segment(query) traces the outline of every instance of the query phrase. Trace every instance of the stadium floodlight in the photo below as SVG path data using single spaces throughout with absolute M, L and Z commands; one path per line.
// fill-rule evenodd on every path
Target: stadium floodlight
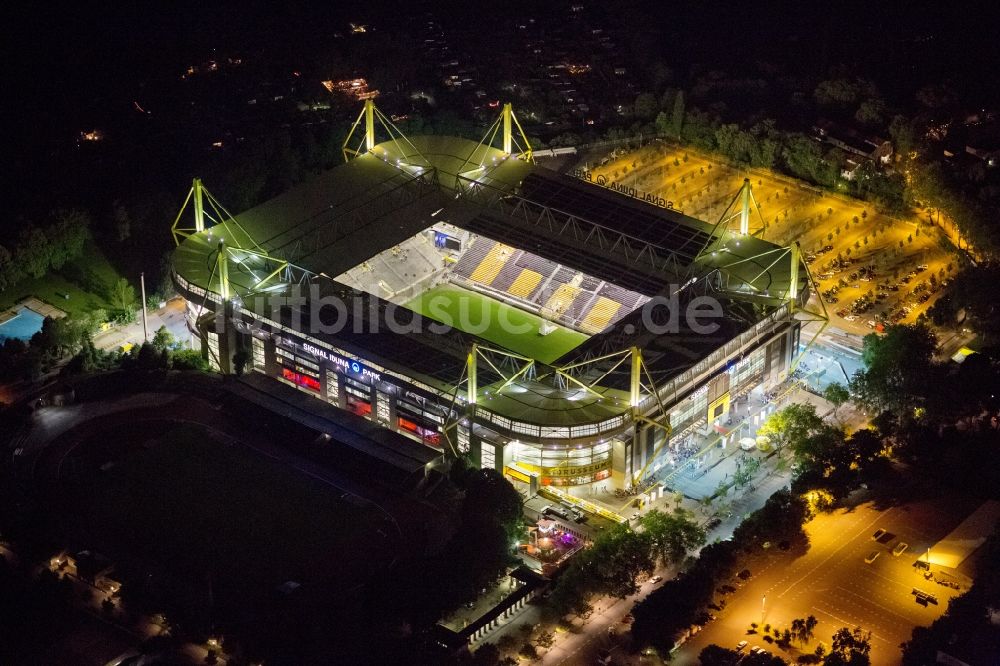
M 530 142 L 512 109 L 511 103 L 505 103 L 499 116 L 488 128 L 481 139 L 456 172 L 463 177 L 467 172 L 462 170 L 469 164 L 478 164 L 477 169 L 484 168 L 488 152 L 487 148 L 492 147 L 499 133 L 501 140 L 501 149 L 504 154 L 503 161 L 509 157 L 514 156 L 529 162 L 533 162 L 533 153 Z M 494 154 L 492 161 L 495 166 L 498 160 Z M 517 129 L 516 135 L 513 128 Z
M 376 148 L 376 129 L 382 127 L 396 149 L 396 167 L 415 166 L 432 169 L 433 165 L 393 122 L 376 107 L 372 99 L 366 99 L 359 115 L 350 129 L 342 145 L 342 150 L 345 161 L 369 153 L 377 154 Z M 364 132 L 354 148 L 351 141 L 355 139 L 355 132 L 364 120 Z M 378 157 L 390 165 L 388 149 L 383 148 L 383 155 Z
M 260 247 L 233 216 L 218 201 L 204 185 L 199 178 L 194 178 L 190 189 L 171 227 L 171 233 L 178 247 L 186 238 L 212 228 L 205 223 L 209 222 L 214 226 L 222 225 L 221 228 L 226 229 L 234 236 L 238 236 L 237 232 L 241 232 L 246 243 L 256 248 Z M 194 215 L 193 226 L 182 226 L 182 219 L 187 206 L 193 203 Z M 208 239 L 213 240 L 213 234 L 209 231 Z

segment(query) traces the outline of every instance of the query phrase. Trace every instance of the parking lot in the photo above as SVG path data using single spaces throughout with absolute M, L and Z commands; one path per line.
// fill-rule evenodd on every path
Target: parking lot
M 869 333 L 883 322 L 912 322 L 932 305 L 943 284 L 959 269 L 959 257 L 942 243 L 943 232 L 915 214 L 902 219 L 877 212 L 871 204 L 845 196 L 841 196 L 765 170 L 738 168 L 692 149 L 657 142 L 610 158 L 599 154 L 583 155 L 580 167 L 589 166 L 592 181 L 624 185 L 662 198 L 688 215 L 715 224 L 735 198 L 744 178 L 749 176 L 759 211 L 752 211 L 750 233 L 760 232 L 765 239 L 781 244 L 798 241 L 828 307 L 832 323 L 852 333 Z
M 770 553 L 746 564 L 752 576 L 745 582 L 734 576 L 735 593 L 718 594 L 716 602 L 722 607 L 716 618 L 678 650 L 676 663 L 694 664 L 701 649 L 712 643 L 733 649 L 739 641 L 748 640 L 747 650 L 756 644 L 793 662 L 799 654 L 812 652 L 820 640 L 829 647 L 832 634 L 841 627 L 859 627 L 872 633 L 872 664 L 896 664 L 900 660 L 899 644 L 909 639 L 914 626 L 927 625 L 944 613 L 951 599 L 965 590 L 969 580 L 961 574 L 932 564 L 929 579 L 922 565 L 914 566 L 932 545 L 966 517 L 976 506 L 967 502 L 938 500 L 917 502 L 881 510 L 869 504 L 816 517 L 805 527 L 810 541 L 808 551 L 800 556 L 774 548 Z M 762 628 L 787 629 L 794 619 L 813 615 L 818 620 L 814 638 L 804 646 L 794 642 L 787 651 L 763 639 Z M 748 633 L 751 623 L 759 625 L 756 633 Z M 927 593 L 922 599 L 913 591 Z

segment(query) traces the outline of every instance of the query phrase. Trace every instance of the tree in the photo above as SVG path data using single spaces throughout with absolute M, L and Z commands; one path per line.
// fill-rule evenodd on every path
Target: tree
M 900 155 L 904 160 L 908 160 L 911 152 L 916 148 L 916 140 L 913 125 L 907 118 L 901 115 L 894 116 L 889 125 L 888 130 L 895 147 L 895 152 Z
M 964 310 L 968 324 L 991 344 L 1000 341 L 1000 296 L 993 286 L 1000 277 L 1000 264 L 993 262 L 985 262 L 977 266 L 968 268 L 956 276 L 946 295 L 939 300 L 931 310 L 931 314 L 935 321 L 953 321 L 956 314 Z
M 738 488 L 742 488 L 750 483 L 753 477 L 753 473 L 748 467 L 737 462 L 736 469 L 733 474 L 733 484 Z
M 52 213 L 55 221 L 49 228 L 48 233 L 51 246 L 50 255 L 50 263 L 52 268 L 58 270 L 68 261 L 80 255 L 89 234 L 90 217 L 86 212 L 76 209 L 58 209 Z
M 804 642 L 808 642 L 814 635 L 814 631 L 819 622 L 814 615 L 810 615 L 806 618 L 802 634 Z
M 780 147 L 779 141 L 769 137 L 765 137 L 758 140 L 754 140 L 750 147 L 750 159 L 751 165 L 756 167 L 771 168 L 775 165 L 776 160 Z
M 849 400 L 850 396 L 850 392 L 844 385 L 837 382 L 832 382 L 823 389 L 823 397 L 834 405 L 835 415 L 839 408 Z
M 672 112 L 671 123 L 671 128 L 675 136 L 681 139 L 685 118 L 685 98 L 683 90 L 679 90 L 674 100 L 674 104 Z
M 862 631 L 859 626 L 851 630 L 844 626 L 834 634 L 830 651 L 824 658 L 822 662 L 824 666 L 866 666 L 870 663 L 871 633 Z
M 715 129 L 715 142 L 717 147 L 720 152 L 729 157 L 734 157 L 733 150 L 735 140 L 740 131 L 738 125 L 734 124 L 724 124 Z
M 472 662 L 473 666 L 496 666 L 500 661 L 501 655 L 501 651 L 498 646 L 487 642 L 479 646 L 473 654 Z
M 635 114 L 639 119 L 647 120 L 653 118 L 658 109 L 658 104 L 655 96 L 649 93 L 640 93 L 635 100 Z
M 530 660 L 534 660 L 538 658 L 538 653 L 536 648 L 530 643 L 525 643 L 519 651 L 519 655 L 524 658 Z
M 652 541 L 647 534 L 634 532 L 625 525 L 617 525 L 598 536 L 592 547 L 577 554 L 558 580 L 551 597 L 552 606 L 562 614 L 579 606 L 595 593 L 624 598 L 639 591 L 637 580 L 640 574 L 649 574 L 654 570 L 655 560 L 652 550 Z
M 14 272 L 14 267 L 10 251 L 0 244 L 0 293 L 17 282 L 19 278 Z
M 808 504 L 802 497 L 785 488 L 773 493 L 761 509 L 753 513 L 734 530 L 733 541 L 749 551 L 768 541 L 800 541 L 807 538 L 801 527 L 810 516 Z
M 180 350 L 173 353 L 170 358 L 172 368 L 176 370 L 194 370 L 206 372 L 210 369 L 208 363 L 199 350 Z
M 132 321 L 135 315 L 136 301 L 136 295 L 134 287 L 130 284 L 126 278 L 120 278 L 113 287 L 109 296 L 109 300 L 118 312 L 119 316 L 123 317 L 127 321 Z
M 814 631 L 818 621 L 813 615 L 809 615 L 806 619 L 798 618 L 794 619 L 791 624 L 791 631 L 793 638 L 803 645 L 807 644 L 814 635 Z
M 250 352 L 244 347 L 238 347 L 234 353 L 232 359 L 233 368 L 235 375 L 239 377 L 243 375 L 250 360 Z
M 858 109 L 855 114 L 855 120 L 863 124 L 871 126 L 881 124 L 884 120 L 884 115 L 886 111 L 886 106 L 885 101 L 880 98 L 876 97 L 862 101 Z
M 758 434 L 767 437 L 771 444 L 780 449 L 789 446 L 794 450 L 803 446 L 810 437 L 824 428 L 823 420 L 816 414 L 815 406 L 808 404 L 792 404 L 772 414 L 760 427 Z
M 497 646 L 502 653 L 508 654 L 514 652 L 518 646 L 518 640 L 512 633 L 507 633 L 500 637 L 497 642 Z
M 820 144 L 803 134 L 789 134 L 781 151 L 782 159 L 788 171 L 793 175 L 812 182 L 822 184 L 830 184 L 830 170 L 824 158 Z
M 667 135 L 672 133 L 673 126 L 669 116 L 666 112 L 660 111 L 656 116 L 654 122 L 654 126 L 658 135 Z
M 161 352 L 165 350 L 172 349 L 176 343 L 176 340 L 164 324 L 155 332 L 151 343 L 156 350 Z
M 653 550 L 663 565 L 681 563 L 688 552 L 704 544 L 705 540 L 705 531 L 694 522 L 690 512 L 677 508 L 671 513 L 652 510 L 641 518 L 640 523 L 652 541 Z
M 699 655 L 699 661 L 702 666 L 733 666 L 739 663 L 742 655 L 736 651 L 711 644 L 702 649 Z
M 499 470 L 486 468 L 474 471 L 465 478 L 465 498 L 462 505 L 463 523 L 476 523 L 489 522 L 500 526 L 508 535 L 511 541 L 521 537 L 521 530 L 523 509 L 521 496 Z
M 861 93 L 861 87 L 858 81 L 851 81 L 847 79 L 840 78 L 821 81 L 814 90 L 814 99 L 821 105 L 845 109 L 856 103 Z
M 850 381 L 850 392 L 858 404 L 873 412 L 889 410 L 898 416 L 914 407 L 926 396 L 927 387 L 932 386 L 934 370 L 932 358 L 936 345 L 935 336 L 925 325 L 891 325 L 883 335 L 870 334 L 863 339 L 862 367 Z
M 89 331 L 85 331 L 82 337 L 80 350 L 68 366 L 68 371 L 70 374 L 79 373 L 87 373 L 92 372 L 99 367 L 103 359 L 103 353 L 95 347 Z
M 696 621 L 696 617 L 712 599 L 717 582 L 731 574 L 737 563 L 735 543 L 726 541 L 710 544 L 704 547 L 691 568 L 652 592 L 635 606 L 633 611 L 635 619 L 632 628 L 633 638 L 643 644 L 650 644 L 665 650 L 673 649 L 676 638 Z
M 112 203 L 112 222 L 114 226 L 116 237 L 119 242 L 123 242 L 129 238 L 131 234 L 131 218 L 125 206 L 121 201 L 116 199 Z
M 45 233 L 40 229 L 30 224 L 21 234 L 15 254 L 15 260 L 26 275 L 36 279 L 45 275 L 51 265 L 51 246 Z
M 131 355 L 132 363 L 124 365 L 122 367 L 131 367 L 138 370 L 145 371 L 151 371 L 162 367 L 166 367 L 166 358 L 161 356 L 153 346 L 152 344 L 147 342 L 142 344 L 137 347 L 133 347 Z

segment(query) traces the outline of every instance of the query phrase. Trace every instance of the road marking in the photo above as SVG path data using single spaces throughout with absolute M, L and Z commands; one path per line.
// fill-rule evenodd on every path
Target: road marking
M 853 348 L 847 346 L 828 338 L 822 338 L 822 345 L 836 347 L 841 353 L 845 353 L 855 358 L 861 358 L 861 352 Z
M 918 623 L 879 603 L 874 601 L 870 598 L 859 595 L 842 587 L 836 588 L 849 595 L 857 598 L 864 602 L 877 607 L 903 620 L 904 626 L 911 627 Z
M 777 595 L 780 598 L 785 594 L 793 587 L 808 577 L 827 562 L 864 532 L 894 509 L 890 508 L 880 513 L 854 536 L 852 539 L 845 540 L 843 544 L 795 581 L 788 586 L 785 590 Z
M 860 626 L 861 622 L 853 622 L 837 616 L 816 606 L 810 608 L 818 613 L 819 613 L 832 618 L 838 623 L 849 628 L 853 626 L 856 627 Z M 892 645 L 892 641 L 881 636 L 872 631 L 871 633 L 872 637 L 890 645 Z
M 912 589 L 913 585 L 901 582 L 901 581 L 884 576 L 871 569 L 866 568 L 860 570 L 866 573 L 865 574 L 877 577 L 887 581 L 894 585 L 908 590 Z

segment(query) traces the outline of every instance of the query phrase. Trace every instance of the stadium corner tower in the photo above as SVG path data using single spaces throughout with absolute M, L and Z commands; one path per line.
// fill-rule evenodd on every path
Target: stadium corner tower
M 368 101 L 348 141 L 361 137 L 357 149 L 344 148 L 347 162 L 239 215 L 230 216 L 196 179 L 175 225 L 174 278 L 212 368 L 227 374 L 239 369 L 260 373 L 449 455 L 467 454 L 476 465 L 500 469 L 516 484 L 575 486 L 601 481 L 611 487 L 632 486 L 652 471 L 692 432 L 722 425 L 734 398 L 785 379 L 794 361 L 810 281 L 796 247 L 780 247 L 750 234 L 746 203 L 736 231 L 723 220 L 713 225 L 535 164 L 509 104 L 482 142 L 447 136 L 404 136 Z M 184 229 L 185 210 L 193 210 L 194 225 Z M 376 128 L 389 139 L 376 141 Z

